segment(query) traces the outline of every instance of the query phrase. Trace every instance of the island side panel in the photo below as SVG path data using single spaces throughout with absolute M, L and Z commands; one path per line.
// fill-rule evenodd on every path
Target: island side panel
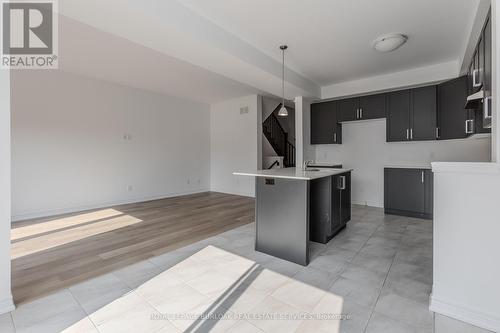
M 256 177 L 256 250 L 277 257 L 303 265 L 307 265 L 309 262 L 308 243 L 309 237 L 309 181 L 302 180 Z

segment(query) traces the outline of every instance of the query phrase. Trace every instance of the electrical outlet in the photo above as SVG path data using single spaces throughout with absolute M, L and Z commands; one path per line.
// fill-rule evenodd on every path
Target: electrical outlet
M 247 106 L 245 107 L 241 107 L 240 110 L 240 114 L 244 114 L 249 113 L 249 107 Z

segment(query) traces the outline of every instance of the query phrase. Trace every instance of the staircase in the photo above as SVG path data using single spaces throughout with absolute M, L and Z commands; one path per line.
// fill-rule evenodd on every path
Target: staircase
M 280 156 L 284 157 L 283 163 L 285 167 L 295 167 L 295 147 L 290 141 L 289 143 L 288 133 L 284 131 L 277 117 L 273 112 L 263 123 L 263 133 L 279 157 Z M 277 107 L 280 108 L 281 104 Z

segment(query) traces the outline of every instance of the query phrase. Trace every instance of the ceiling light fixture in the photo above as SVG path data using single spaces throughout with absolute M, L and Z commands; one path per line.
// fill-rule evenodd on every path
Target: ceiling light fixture
M 408 38 L 407 36 L 399 33 L 392 33 L 394 34 L 389 34 L 381 36 L 375 40 L 374 45 L 374 49 L 380 52 L 390 52 L 395 50 L 402 46 L 407 40 Z
M 278 112 L 278 116 L 280 116 L 284 117 L 288 116 L 288 111 L 285 106 L 285 60 L 284 56 L 285 50 L 289 47 L 286 45 L 281 45 L 280 48 L 282 51 L 282 106 L 280 110 Z

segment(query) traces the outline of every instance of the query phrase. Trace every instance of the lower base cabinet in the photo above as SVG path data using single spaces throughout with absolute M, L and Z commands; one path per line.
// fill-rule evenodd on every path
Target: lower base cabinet
M 309 237 L 311 241 L 322 243 L 326 243 L 345 227 L 347 222 L 351 219 L 351 173 L 349 172 L 329 177 L 312 180 L 310 184 L 310 196 L 309 200 L 310 214 L 310 233 Z
M 432 219 L 433 215 L 433 178 L 431 169 L 403 168 L 384 168 L 384 210 L 386 214 L 390 214 L 422 218 Z

